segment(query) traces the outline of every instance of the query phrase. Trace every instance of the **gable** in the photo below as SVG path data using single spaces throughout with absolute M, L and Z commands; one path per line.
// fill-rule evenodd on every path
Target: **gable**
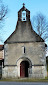
M 24 5 L 18 12 L 18 13 L 22 11 L 25 11 L 30 12 L 27 8 L 26 9 Z
M 18 21 L 22 21 L 22 12 L 25 11 L 26 13 L 26 21 L 30 21 L 30 11 L 29 10 L 24 7 L 26 6 L 23 6 L 18 12 Z
M 20 21 L 22 22 L 18 21 L 16 27 L 15 31 L 14 31 L 11 35 L 5 42 L 6 43 L 10 43 L 23 42 L 43 42 L 44 41 L 32 28 L 31 22 L 26 22 L 28 21 L 24 22 Z

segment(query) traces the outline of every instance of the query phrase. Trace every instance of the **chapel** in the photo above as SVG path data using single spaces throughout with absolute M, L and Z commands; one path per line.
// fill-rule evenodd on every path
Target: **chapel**
M 31 23 L 30 16 L 30 11 L 26 8 L 24 3 L 23 2 L 23 6 L 18 12 L 18 18 L 15 30 L 8 38 L 4 43 L 4 67 L 2 69 L 2 77 L 5 78 L 27 78 L 25 77 L 32 78 L 45 78 L 47 76 L 46 63 L 46 53 L 45 49 L 46 51 L 46 46 L 43 39 L 34 31 Z

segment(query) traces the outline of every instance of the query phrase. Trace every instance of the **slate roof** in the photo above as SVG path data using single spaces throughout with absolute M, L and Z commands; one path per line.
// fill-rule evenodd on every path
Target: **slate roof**
M 44 42 L 44 41 L 32 28 L 31 22 L 22 22 L 18 21 L 16 27 L 15 31 L 13 32 L 5 42 L 6 43 L 13 43 L 26 42 Z

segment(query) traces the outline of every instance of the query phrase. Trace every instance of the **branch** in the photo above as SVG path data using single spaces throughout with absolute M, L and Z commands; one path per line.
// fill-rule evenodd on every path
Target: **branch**
M 8 12 L 8 8 L 6 6 L 5 8 L 3 4 L 1 7 L 0 14 L 0 21 L 3 20 Z
M 33 25 L 34 29 L 36 30 L 40 37 L 44 38 L 42 39 L 47 39 L 48 37 L 48 32 L 47 34 L 48 28 L 48 21 L 47 21 L 45 16 L 40 13 L 38 14 L 37 15 L 33 17 L 33 22 L 34 20 Z

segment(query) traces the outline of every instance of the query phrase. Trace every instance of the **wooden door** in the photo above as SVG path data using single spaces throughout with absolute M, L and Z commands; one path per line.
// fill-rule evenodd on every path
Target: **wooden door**
M 21 62 L 20 67 L 20 77 L 25 77 L 25 62 Z
M 29 63 L 26 61 L 22 61 L 20 65 L 20 77 L 28 77 L 28 73 Z

